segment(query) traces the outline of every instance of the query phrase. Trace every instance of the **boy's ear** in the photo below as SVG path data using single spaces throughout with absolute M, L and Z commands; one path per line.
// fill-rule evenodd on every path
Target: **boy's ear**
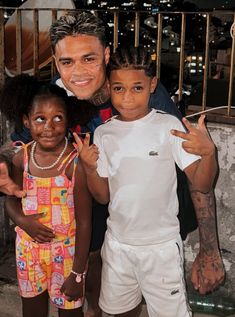
M 158 80 L 156 76 L 154 76 L 151 81 L 150 93 L 151 92 L 152 94 L 155 90 L 157 86 L 157 82 Z
M 25 115 L 23 115 L 23 123 L 26 128 L 29 128 L 29 120 L 27 116 Z

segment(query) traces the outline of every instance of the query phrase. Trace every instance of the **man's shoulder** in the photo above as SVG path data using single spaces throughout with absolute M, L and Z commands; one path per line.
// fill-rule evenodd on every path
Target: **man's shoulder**
M 170 97 L 169 94 L 165 88 L 159 80 L 157 87 L 153 94 L 151 94 L 149 105 L 151 108 L 155 108 L 155 109 L 164 111 L 177 117 L 180 118 L 182 117 L 178 109 L 175 104 Z

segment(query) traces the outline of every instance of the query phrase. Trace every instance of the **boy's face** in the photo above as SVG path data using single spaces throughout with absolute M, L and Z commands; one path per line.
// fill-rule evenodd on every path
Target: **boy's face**
M 97 37 L 85 35 L 77 35 L 75 36 L 67 36 L 56 44 L 54 57 L 57 68 L 65 87 L 75 95 L 78 99 L 85 100 L 91 99 L 98 90 L 104 85 L 106 78 L 106 66 L 109 60 L 110 52 L 108 47 L 105 48 L 101 43 Z
M 136 120 L 145 116 L 149 111 L 148 103 L 149 103 L 150 94 L 154 91 L 156 87 L 157 81 L 156 77 L 152 78 L 147 76 L 143 70 L 123 69 L 111 71 L 110 77 L 110 81 L 111 99 L 113 105 L 117 110 L 120 114 L 122 120 L 127 121 L 131 121 Z

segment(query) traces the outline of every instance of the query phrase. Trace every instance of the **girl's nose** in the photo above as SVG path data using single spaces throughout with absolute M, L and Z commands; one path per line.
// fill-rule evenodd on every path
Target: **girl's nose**
M 47 121 L 44 127 L 45 130 L 49 130 L 53 128 L 53 122 L 51 121 Z

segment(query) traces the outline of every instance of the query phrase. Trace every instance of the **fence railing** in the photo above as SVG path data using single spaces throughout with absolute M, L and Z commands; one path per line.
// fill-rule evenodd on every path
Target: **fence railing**
M 156 57 L 157 69 L 157 76 L 161 79 L 161 63 L 163 54 L 166 55 L 175 51 L 175 60 L 177 65 L 178 77 L 178 99 L 181 100 L 183 95 L 185 75 L 185 64 L 187 56 L 188 45 L 186 41 L 187 32 L 193 32 L 187 26 L 190 20 L 200 17 L 204 20 L 202 27 L 201 36 L 204 37 L 204 47 L 200 48 L 203 59 L 203 72 L 199 81 L 202 85 L 202 91 L 200 107 L 202 111 L 207 110 L 208 88 L 208 77 L 211 73 L 210 66 L 213 62 L 211 59 L 211 43 L 214 41 L 211 38 L 211 20 L 217 17 L 221 17 L 225 20 L 230 20 L 232 25 L 235 21 L 235 13 L 231 11 L 197 12 L 160 12 L 153 15 L 148 11 L 129 12 L 118 10 L 98 10 L 93 13 L 103 18 L 109 16 L 113 23 L 110 29 L 110 43 L 114 52 L 120 43 L 121 25 L 126 18 L 126 23 L 130 23 L 132 32 L 134 33 L 132 45 L 139 46 L 144 38 L 142 35 L 141 23 L 145 22 L 145 28 L 149 28 L 145 20 L 150 20 L 155 26 L 151 29 L 150 44 L 145 46 L 153 52 Z M 59 14 L 63 14 L 64 10 L 45 8 L 38 9 L 20 8 L 16 9 L 14 13 L 14 21 L 10 23 L 4 21 L 4 14 L 13 8 L 0 8 L 0 86 L 4 83 L 6 76 L 17 74 L 23 71 L 28 71 L 37 76 L 42 76 L 43 67 L 47 66 L 47 78 L 53 77 L 55 70 L 51 56 L 49 40 L 47 36 L 47 30 L 52 21 L 56 19 Z M 221 115 L 233 120 L 234 92 L 235 34 L 226 40 L 229 45 L 227 49 L 227 55 L 230 59 L 226 66 L 229 70 L 227 97 L 223 105 L 226 109 Z M 166 41 L 164 22 L 167 16 L 168 20 L 175 20 L 172 24 L 176 23 L 181 26 L 177 33 L 178 43 L 171 42 L 170 36 L 174 36 L 177 32 L 169 31 L 169 41 L 171 45 L 167 53 L 163 46 Z M 45 28 L 42 27 L 42 20 L 47 22 Z M 178 50 L 176 54 L 176 45 Z

